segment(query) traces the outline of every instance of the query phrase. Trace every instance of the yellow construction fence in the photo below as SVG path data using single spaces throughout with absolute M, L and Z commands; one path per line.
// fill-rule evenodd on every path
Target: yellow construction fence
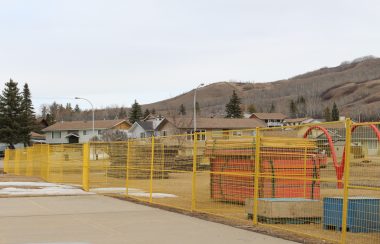
M 262 225 L 324 240 L 341 243 L 380 243 L 380 122 L 368 123 L 354 123 L 348 119 L 346 121 L 270 128 L 258 128 L 250 130 L 212 131 L 197 132 L 192 134 L 133 139 L 121 142 L 94 142 L 83 144 L 39 145 L 22 149 L 6 150 L 4 165 L 4 171 L 9 174 L 39 177 L 48 182 L 71 184 L 92 192 L 123 195 L 143 201 L 195 212 L 205 213 L 240 222 L 244 225 Z

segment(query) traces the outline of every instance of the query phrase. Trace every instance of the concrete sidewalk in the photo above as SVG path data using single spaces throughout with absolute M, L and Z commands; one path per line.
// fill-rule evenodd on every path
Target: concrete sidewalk
M 49 197 L 0 198 L 0 244 L 51 243 L 89 244 L 138 243 L 163 243 L 167 244 L 204 243 L 229 243 L 264 243 L 268 244 L 281 243 L 293 243 L 288 241 L 215 223 L 179 214 L 98 195 L 89 195 L 85 196 Z

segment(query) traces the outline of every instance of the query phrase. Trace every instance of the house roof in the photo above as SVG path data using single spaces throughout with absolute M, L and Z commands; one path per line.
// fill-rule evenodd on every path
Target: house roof
M 152 131 L 154 130 L 153 121 L 136 121 L 136 123 L 142 127 L 145 131 Z
M 30 135 L 31 139 L 35 139 L 44 140 L 46 139 L 45 135 L 40 134 L 35 132 L 31 132 Z
M 45 132 L 50 131 L 57 131 L 78 130 L 88 130 L 92 129 L 92 121 L 61 121 L 63 122 L 58 122 L 48 127 L 41 130 Z M 122 119 L 118 120 L 96 120 L 94 121 L 94 125 L 95 129 L 110 129 L 120 124 L 125 123 L 129 124 L 130 123 L 125 120 Z
M 266 127 L 266 124 L 260 120 L 254 119 L 221 118 L 197 118 L 197 128 L 202 129 L 246 129 L 260 127 Z M 174 120 L 172 119 L 166 119 L 166 121 L 171 123 L 180 129 L 193 129 L 193 118 L 179 118 Z
M 287 116 L 281 113 L 253 113 L 250 117 L 250 118 L 254 118 L 255 117 L 262 120 L 273 119 L 278 119 L 276 120 L 281 119 L 279 120 L 287 118 Z
M 296 123 L 300 122 L 299 123 L 303 122 L 307 120 L 310 120 L 310 118 L 306 118 L 306 117 L 304 118 L 288 118 L 284 120 L 284 122 L 289 123 Z

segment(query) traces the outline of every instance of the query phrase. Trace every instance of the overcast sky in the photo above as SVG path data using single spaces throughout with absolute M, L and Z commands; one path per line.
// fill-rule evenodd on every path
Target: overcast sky
M 337 66 L 343 61 L 367 55 L 380 56 L 380 1 L 321 0 L 317 1 L 293 0 L 284 1 L 194 0 L 119 1 L 113 0 L 61 0 L 32 1 L 0 0 L 0 89 L 11 78 L 20 83 L 29 82 L 36 109 L 42 104 L 55 102 L 76 104 L 72 97 L 81 96 L 88 98 L 99 108 L 109 105 L 129 105 L 136 99 L 143 104 L 169 98 L 192 89 L 202 82 L 209 83 L 228 80 L 263 82 L 283 79 L 325 66 Z M 85 102 L 79 102 L 81 108 L 89 108 Z

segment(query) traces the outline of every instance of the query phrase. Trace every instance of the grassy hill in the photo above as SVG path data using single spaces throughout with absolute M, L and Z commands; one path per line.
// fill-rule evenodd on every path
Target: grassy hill
M 255 105 L 257 111 L 268 112 L 273 102 L 276 112 L 281 112 L 290 115 L 289 108 L 289 104 L 291 100 L 296 100 L 301 96 L 305 98 L 306 104 L 304 107 L 299 109 L 314 117 L 322 116 L 323 111 L 326 106 L 332 107 L 332 103 L 336 102 L 342 114 L 354 118 L 360 117 L 368 119 L 375 119 L 379 118 L 380 108 L 380 58 L 369 57 L 357 59 L 351 62 L 345 62 L 336 67 L 324 68 L 293 77 L 289 79 L 265 83 L 218 82 L 206 86 L 199 89 L 197 99 L 201 108 L 201 113 L 203 116 L 216 115 L 223 116 L 225 105 L 228 101 L 234 89 L 242 100 L 245 109 L 251 104 Z M 193 106 L 193 90 L 176 97 L 150 104 L 143 105 L 144 109 L 150 109 L 154 108 L 159 113 L 165 114 L 169 111 L 172 114 L 176 114 L 181 103 L 185 105 L 188 113 L 191 113 Z

